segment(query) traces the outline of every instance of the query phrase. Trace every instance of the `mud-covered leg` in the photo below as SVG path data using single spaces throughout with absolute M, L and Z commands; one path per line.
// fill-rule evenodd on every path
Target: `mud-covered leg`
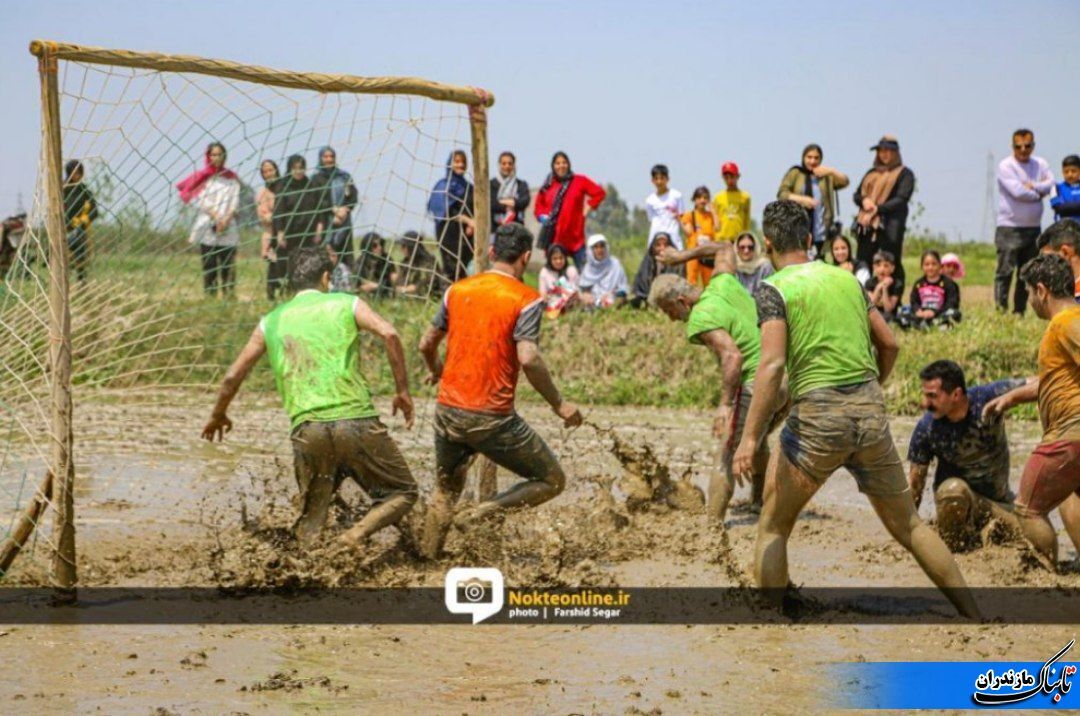
M 435 560 L 441 550 L 453 517 L 454 507 L 462 492 L 474 454 L 467 446 L 436 435 L 436 485 L 425 514 L 423 531 L 420 537 L 420 552 L 426 558 Z
M 781 450 L 771 464 L 775 474 L 767 480 L 755 549 L 755 578 L 759 587 L 767 591 L 765 597 L 780 604 L 789 582 L 787 543 L 800 512 L 820 487 L 791 463 Z
M 336 491 L 336 468 L 332 442 L 325 425 L 317 423 L 305 423 L 294 432 L 291 438 L 294 450 L 294 467 L 301 498 L 301 513 L 294 524 L 293 531 L 300 544 L 306 547 L 312 544 L 325 525 L 329 509 Z
M 385 426 L 377 418 L 343 421 L 335 428 L 335 442 L 343 459 L 351 466 L 360 486 L 372 496 L 375 504 L 363 518 L 340 537 L 340 541 L 353 546 L 358 545 L 379 530 L 399 522 L 415 504 L 418 494 L 416 482 L 397 444 L 390 436 Z

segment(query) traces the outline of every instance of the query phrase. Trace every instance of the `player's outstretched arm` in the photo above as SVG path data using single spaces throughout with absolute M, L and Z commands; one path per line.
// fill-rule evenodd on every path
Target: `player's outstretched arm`
M 999 416 L 1014 406 L 1025 403 L 1038 401 L 1038 392 L 1039 382 L 1038 377 L 1029 377 L 1024 385 L 1014 389 L 988 402 L 984 407 L 982 416 L 984 420 Z
M 409 390 L 407 370 L 403 346 L 397 331 L 391 323 L 377 314 L 364 300 L 357 299 L 354 315 L 358 328 L 380 337 L 384 342 L 395 383 L 396 393 L 392 403 L 392 414 L 396 415 L 400 409 L 408 429 L 414 425 L 415 411 Z
M 210 419 L 203 428 L 202 437 L 211 442 L 216 438 L 223 441 L 224 434 L 231 431 L 232 423 L 227 414 L 227 409 L 250 371 L 267 350 L 262 328 L 258 325 L 251 335 L 248 342 L 228 370 L 222 382 L 216 403 Z
M 884 383 L 891 373 L 899 353 L 899 346 L 891 330 L 880 313 L 875 308 L 868 311 L 868 318 L 870 326 L 871 341 L 876 349 L 876 360 L 878 368 L 878 377 L 879 383 Z
M 692 260 L 713 257 L 715 264 L 713 273 L 735 273 L 735 267 L 734 250 L 730 242 L 724 241 L 709 242 L 705 241 L 693 249 L 681 250 L 669 247 L 660 253 L 659 261 L 666 265 L 677 265 L 684 264 Z
M 564 427 L 577 427 L 582 423 L 583 419 L 578 407 L 572 403 L 564 400 L 554 384 L 549 371 L 540 353 L 539 346 L 534 341 L 520 340 L 517 343 L 517 354 L 519 362 L 528 381 L 544 398 L 556 413 L 564 422 Z
M 761 441 L 765 439 L 765 431 L 773 408 L 777 403 L 784 375 L 788 341 L 786 320 L 766 320 L 761 325 L 761 355 L 754 381 L 754 390 L 742 437 L 733 460 L 733 471 L 737 478 L 752 474 L 753 460 Z
M 743 355 L 730 335 L 721 328 L 701 334 L 699 338 L 710 348 L 720 361 L 721 369 L 721 397 L 714 425 L 714 436 L 721 439 L 725 436 L 729 426 L 731 415 L 741 382 Z

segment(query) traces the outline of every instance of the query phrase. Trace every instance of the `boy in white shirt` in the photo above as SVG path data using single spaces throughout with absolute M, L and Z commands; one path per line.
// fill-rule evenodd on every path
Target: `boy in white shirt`
M 668 234 L 674 247 L 679 250 L 684 249 L 679 218 L 686 211 L 682 195 L 678 190 L 669 188 L 669 172 L 666 165 L 658 164 L 651 168 L 652 182 L 656 190 L 645 199 L 645 209 L 650 221 L 650 227 L 647 245 L 651 245 L 653 237 L 658 233 L 663 232 Z

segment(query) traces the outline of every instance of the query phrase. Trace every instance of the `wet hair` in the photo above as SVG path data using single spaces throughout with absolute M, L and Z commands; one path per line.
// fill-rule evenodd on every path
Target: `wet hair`
M 791 200 L 779 200 L 768 203 L 764 208 L 762 225 L 763 233 L 777 253 L 783 254 L 788 252 L 806 249 L 810 230 L 809 219 L 806 209 Z
M 673 273 L 658 275 L 650 286 L 648 297 L 648 304 L 656 308 L 662 303 L 668 303 L 676 301 L 679 297 L 689 295 L 694 288 L 685 278 Z
M 943 392 L 951 393 L 958 388 L 966 395 L 966 380 L 963 370 L 956 362 L 949 360 L 937 360 L 924 367 L 919 374 L 919 379 L 925 382 L 940 379 Z
M 497 260 L 507 263 L 513 263 L 526 253 L 532 250 L 533 242 L 533 235 L 523 226 L 514 222 L 499 226 L 495 234 L 492 244 L 494 255 Z
M 1071 167 L 1080 168 L 1080 155 L 1072 154 L 1065 157 L 1062 162 L 1062 168 Z
M 710 199 L 710 191 L 706 185 L 696 187 L 692 195 L 692 199 L 695 200 L 699 198 Z
M 297 166 L 307 169 L 306 159 L 301 154 L 293 154 L 287 160 L 287 171 L 291 172 Z
M 84 168 L 81 160 L 75 159 L 71 159 L 65 163 L 64 169 L 65 181 L 69 181 L 76 171 L 84 172 Z
M 305 247 L 297 251 L 290 257 L 289 266 L 289 278 L 292 289 L 296 291 L 318 288 L 324 274 L 332 273 L 334 264 L 326 247 Z
M 1037 244 L 1040 250 L 1048 245 L 1055 250 L 1067 244 L 1080 253 L 1080 222 L 1070 218 L 1065 218 L 1056 222 L 1049 227 L 1038 237 Z
M 804 147 L 800 156 L 800 160 L 805 159 L 806 154 L 812 151 L 816 150 L 819 155 L 819 157 L 823 159 L 823 151 L 820 145 L 815 143 L 810 143 Z
M 655 164 L 651 169 L 650 173 L 652 178 L 660 176 L 667 178 L 669 177 L 669 171 L 667 166 L 663 164 Z
M 940 253 L 936 250 L 932 249 L 927 249 L 921 254 L 920 261 L 920 267 L 927 257 L 933 257 L 940 265 L 941 261 L 941 257 Z
M 513 152 L 507 150 L 500 153 L 499 157 L 500 161 L 503 157 L 510 157 L 512 161 L 516 162 L 516 157 Z
M 896 262 L 894 254 L 891 252 L 882 250 L 875 253 L 872 259 L 872 263 L 884 262 L 892 264 L 895 266 Z
M 1012 135 L 1012 139 L 1023 136 L 1032 136 L 1034 139 L 1034 134 L 1032 130 L 1023 127 L 1015 130 Z
M 1068 261 L 1056 253 L 1043 253 L 1028 262 L 1021 270 L 1021 279 L 1032 289 L 1041 284 L 1045 286 L 1054 298 L 1072 298 L 1074 294 L 1074 276 L 1070 265 Z

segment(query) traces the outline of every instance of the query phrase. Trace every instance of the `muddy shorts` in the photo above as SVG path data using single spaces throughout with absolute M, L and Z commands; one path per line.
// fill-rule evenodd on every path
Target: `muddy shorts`
M 841 466 L 853 473 L 860 492 L 873 496 L 899 495 L 909 489 L 900 458 L 893 440 L 885 411 L 882 391 L 876 379 L 859 384 L 813 390 L 801 397 L 794 405 L 780 436 L 780 443 L 784 455 L 791 463 L 819 484 L 823 483 Z
M 410 470 L 397 445 L 379 419 L 373 417 L 322 422 L 311 421 L 300 424 L 291 434 L 296 477 L 302 493 L 306 493 L 315 477 L 333 475 L 335 489 L 346 476 L 354 479 L 376 503 L 398 493 L 417 495 L 419 490 Z
M 555 455 L 539 435 L 516 413 L 502 415 L 474 412 L 436 404 L 434 423 L 437 478 L 441 484 L 452 483 L 458 476 L 461 466 L 471 460 L 475 454 L 482 454 L 498 465 L 528 480 L 551 482 L 561 480 L 562 470 Z M 462 487 L 451 485 L 454 490 Z
M 727 436 L 721 447 L 721 453 L 723 466 L 726 471 L 731 472 L 734 454 L 741 440 L 753 395 L 752 384 L 743 384 L 738 390 L 731 415 L 731 421 L 727 428 Z M 759 451 L 767 448 L 767 443 L 764 439 L 760 444 Z M 774 418 L 770 417 L 770 426 Z
M 1023 473 L 1016 501 L 1017 510 L 1020 514 L 1031 517 L 1044 516 L 1060 504 L 1071 494 L 1080 495 L 1080 441 L 1062 440 L 1038 445 L 1028 460 Z

